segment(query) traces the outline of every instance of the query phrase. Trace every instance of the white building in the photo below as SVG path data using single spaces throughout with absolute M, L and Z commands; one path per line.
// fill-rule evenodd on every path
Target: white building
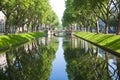
M 5 20 L 5 16 L 2 12 L 1 10 L 0 12 L 0 33 L 3 33 L 4 32 Z

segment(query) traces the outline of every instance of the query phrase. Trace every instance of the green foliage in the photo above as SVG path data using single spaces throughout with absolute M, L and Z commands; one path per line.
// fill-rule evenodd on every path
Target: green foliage
M 105 80 L 107 79 L 112 80 L 113 77 L 112 76 L 114 76 L 114 73 L 111 77 L 111 74 L 108 68 L 110 66 L 111 68 L 111 64 L 108 63 L 109 57 L 107 52 L 106 51 L 104 55 L 104 50 L 101 57 L 101 48 L 100 51 L 98 47 L 91 44 L 92 43 L 88 43 L 88 42 L 83 40 L 78 37 L 74 37 L 76 38 L 69 39 L 69 38 L 67 39 L 68 41 L 64 42 L 64 56 L 67 63 L 66 68 L 67 73 L 68 75 L 68 79 L 71 80 Z M 69 40 L 71 42 L 68 42 Z M 100 57 L 99 55 L 100 53 Z M 114 68 L 113 70 L 115 70 Z M 82 33 L 81 34 L 82 36 Z M 110 58 L 111 60 L 111 57 Z
M 65 54 L 65 58 L 67 63 L 67 71 L 69 79 L 70 80 L 105 80 L 109 78 L 111 80 L 109 76 L 108 70 L 107 67 L 107 63 L 105 63 L 104 58 L 98 57 L 97 58 L 97 54 L 93 54 L 91 51 L 93 50 L 89 47 L 88 51 L 86 51 L 82 48 L 81 47 L 75 48 L 68 48 L 70 47 L 66 48 L 64 54 Z
M 49 24 L 52 28 L 56 28 L 54 27 L 59 26 L 59 21 L 58 16 L 54 13 L 56 12 L 51 11 L 51 13 L 50 11 L 47 17 L 47 21 L 44 23 Z
M 10 23 L 6 23 L 6 25 L 10 25 L 12 22 L 12 26 L 16 25 L 14 26 L 17 27 L 23 27 L 23 25 L 27 24 L 27 25 L 29 24 L 30 25 L 31 22 L 33 28 L 34 27 L 37 25 L 42 24 L 50 24 L 48 25 L 53 26 L 55 27 L 59 25 L 59 21 L 57 16 L 53 10 L 52 9 L 50 5 L 49 0 L 16 0 L 18 1 L 14 0 L 3 0 L 1 1 L 0 2 L 0 11 L 1 11 L 5 14 L 6 18 L 6 21 Z M 5 29 L 5 33 L 7 34 L 9 26 L 8 28 L 8 26 L 4 26 L 6 27 Z M 26 26 L 28 27 L 30 26 L 28 26 Z
M 48 46 L 50 47 L 46 46 L 42 46 L 44 47 L 39 47 L 40 53 L 38 56 L 38 59 L 34 59 L 36 60 L 30 58 L 30 57 L 31 56 L 26 54 L 21 57 L 23 68 L 23 72 L 24 76 L 22 77 L 26 76 L 26 80 L 31 80 L 29 79 L 38 80 L 44 80 L 49 79 L 51 68 L 52 62 L 55 57 L 55 51 L 52 47 Z M 28 62 L 32 62 L 33 63 L 28 63 Z M 25 57 L 29 56 L 28 57 L 28 58 Z M 33 53 L 32 55 L 34 55 Z
M 105 24 L 105 33 L 109 32 L 108 31 L 107 29 L 109 25 L 107 24 L 109 24 L 109 20 L 111 20 L 111 18 L 109 17 L 114 16 L 115 18 L 117 17 L 116 13 L 119 13 L 119 10 L 118 5 L 115 4 L 119 4 L 119 1 L 113 0 L 66 0 L 66 8 L 64 12 L 63 18 L 62 20 L 63 26 L 68 26 L 72 24 L 78 24 L 82 26 L 86 27 L 90 26 L 89 27 L 93 28 L 94 25 L 96 25 L 97 28 L 96 28 L 97 30 L 95 31 L 99 31 L 98 28 L 99 27 L 95 24 L 97 24 L 97 22 L 100 18 Z M 74 18 L 73 16 L 74 14 Z
M 74 22 L 76 21 L 74 21 L 76 16 L 74 15 L 75 13 L 73 8 L 74 8 L 72 4 L 73 0 L 68 0 L 64 3 L 66 3 L 66 8 L 63 15 L 62 21 L 62 25 L 65 27 L 69 27 L 69 23 L 70 25 Z
M 79 32 L 74 35 L 76 35 L 83 38 L 93 42 L 100 45 L 108 48 L 114 51 L 119 52 L 120 52 L 120 48 L 119 50 L 120 44 L 119 46 L 120 42 L 120 36 L 111 34 L 101 34 L 89 33 L 83 32 Z
M 51 70 L 52 62 L 55 57 L 55 49 L 49 45 L 48 46 L 44 46 L 43 43 L 38 43 L 43 39 L 38 39 L 31 43 L 20 47 L 19 48 L 11 49 L 11 50 L 7 52 L 9 57 L 6 57 L 9 62 L 13 62 L 10 64 L 11 65 L 7 67 L 6 72 L 7 73 L 3 73 L 1 69 L 0 73 L 0 76 L 2 80 L 9 80 L 7 79 L 16 80 L 48 80 L 50 75 Z M 5 75 L 7 74 L 8 76 Z M 31 45 L 31 49 L 30 47 Z M 27 47 L 27 51 L 26 49 Z M 36 45 L 33 45 L 34 44 Z M 15 56 L 12 56 L 13 55 Z
M 25 33 L 12 35 L 2 36 L 0 36 L 0 46 L 1 48 L 8 47 L 12 47 L 12 45 L 17 44 L 31 40 L 42 36 L 45 34 L 40 32 L 39 32 L 36 32 L 32 33 Z

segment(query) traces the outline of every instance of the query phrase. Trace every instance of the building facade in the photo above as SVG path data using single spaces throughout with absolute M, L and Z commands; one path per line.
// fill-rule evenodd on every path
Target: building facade
M 0 33 L 3 33 L 4 31 L 5 22 L 5 18 L 4 14 L 0 11 Z

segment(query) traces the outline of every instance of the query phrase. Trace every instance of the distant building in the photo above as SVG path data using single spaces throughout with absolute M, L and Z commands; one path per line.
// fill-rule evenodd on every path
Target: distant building
M 99 21 L 99 28 L 101 29 L 99 29 L 101 33 L 104 33 L 105 31 L 105 24 L 100 18 Z
M 0 11 L 0 33 L 3 33 L 4 31 L 5 22 L 5 18 L 4 14 Z
M 101 33 L 104 33 L 105 31 L 105 24 L 100 18 L 99 21 L 99 28 L 101 29 L 99 29 Z M 114 26 L 110 26 L 109 24 L 108 33 L 115 33 L 116 31 L 116 27 Z

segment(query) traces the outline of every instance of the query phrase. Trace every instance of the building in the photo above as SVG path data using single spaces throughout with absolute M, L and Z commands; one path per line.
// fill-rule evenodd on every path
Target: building
M 1 10 L 0 12 L 0 33 L 3 33 L 4 32 L 5 20 L 5 16 L 2 12 Z

